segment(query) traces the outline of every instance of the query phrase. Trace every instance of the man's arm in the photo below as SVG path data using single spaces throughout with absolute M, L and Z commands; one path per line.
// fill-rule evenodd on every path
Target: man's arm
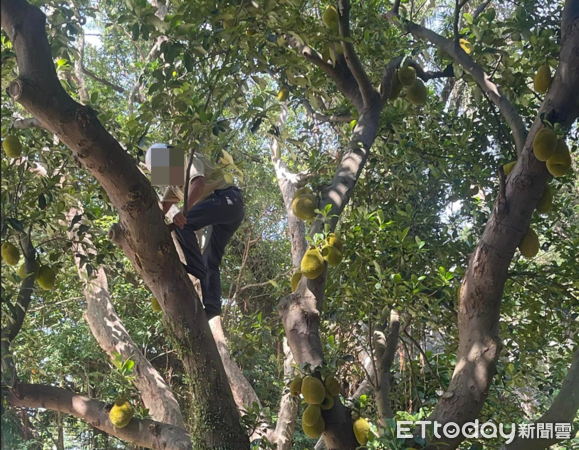
M 192 208 L 201 196 L 204 190 L 205 186 L 205 181 L 204 176 L 199 176 L 194 178 L 190 184 L 190 189 L 189 189 L 187 206 L 186 211 L 187 212 Z

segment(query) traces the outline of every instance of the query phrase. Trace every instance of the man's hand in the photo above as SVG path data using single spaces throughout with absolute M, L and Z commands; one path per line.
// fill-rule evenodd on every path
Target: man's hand
M 185 225 L 187 220 L 186 219 L 182 211 L 179 211 L 173 218 L 173 222 L 175 225 L 176 226 L 182 229 Z

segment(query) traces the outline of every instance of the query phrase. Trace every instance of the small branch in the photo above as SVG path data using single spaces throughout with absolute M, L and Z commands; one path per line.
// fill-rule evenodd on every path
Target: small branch
M 399 65 L 403 58 L 400 56 L 394 58 L 387 64 L 383 74 L 380 86 L 380 94 L 382 98 L 382 103 L 386 102 L 390 95 L 392 84 L 392 77 L 396 74 L 396 69 Z
M 476 20 L 478 17 L 486 8 L 491 2 L 493 0 L 486 0 L 486 1 L 482 3 L 477 7 L 472 16 L 473 16 L 473 20 Z
M 417 348 L 424 358 L 425 361 L 429 368 L 431 373 L 436 379 L 438 383 L 441 390 L 444 391 L 445 389 L 437 373 L 433 368 L 431 365 L 425 352 L 420 345 L 409 332 L 405 328 L 404 333 L 408 338 L 409 338 L 413 345 Z
M 370 105 L 375 97 L 376 93 L 368 76 L 364 68 L 355 51 L 353 44 L 347 41 L 343 41 L 345 60 L 357 83 L 361 94 L 364 106 L 366 107 Z M 350 31 L 349 18 L 350 4 L 349 0 L 338 0 L 340 14 L 339 25 L 340 35 L 345 38 L 350 38 Z
M 300 100 L 304 106 L 306 110 L 311 117 L 318 122 L 323 123 L 329 122 L 348 123 L 352 121 L 353 117 L 350 115 L 326 115 L 318 113 L 314 110 L 309 101 L 305 99 Z
M 94 80 L 110 88 L 119 93 L 124 93 L 125 89 L 106 80 L 98 76 L 93 72 L 83 66 L 82 69 L 83 73 L 85 74 Z
M 468 1 L 469 0 L 461 0 L 459 3 L 459 0 L 456 0 L 456 5 L 454 13 L 453 27 L 454 33 L 454 40 L 457 44 L 459 41 L 459 29 L 458 25 L 460 16 L 460 12 L 462 8 Z
M 445 69 L 441 71 L 425 71 L 419 63 L 413 60 L 408 61 L 409 66 L 413 67 L 416 71 L 417 76 L 424 81 L 428 81 L 432 79 L 447 78 L 454 78 L 455 76 L 452 64 L 447 65 Z
M 72 415 L 113 436 L 141 447 L 159 450 L 192 450 L 193 446 L 190 437 L 183 429 L 151 420 L 141 420 L 134 417 L 125 428 L 115 428 L 109 420 L 107 407 L 105 403 L 82 396 L 61 388 L 46 385 L 20 384 L 15 390 L 3 390 L 9 405 L 36 409 L 41 408 Z

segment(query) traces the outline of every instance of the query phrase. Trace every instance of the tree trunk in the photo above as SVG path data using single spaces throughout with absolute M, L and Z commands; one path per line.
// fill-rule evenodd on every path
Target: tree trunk
M 10 95 L 69 147 L 78 159 L 98 180 L 119 212 L 121 224 L 113 232 L 114 241 L 119 244 L 157 298 L 164 312 L 164 321 L 174 345 L 180 354 L 190 381 L 194 400 L 196 421 L 192 433 L 195 444 L 201 448 L 215 448 L 248 449 L 249 442 L 241 426 L 238 413 L 219 354 L 203 311 L 178 258 L 161 211 L 157 205 L 157 198 L 150 184 L 135 165 L 133 160 L 110 134 L 106 132 L 91 109 L 78 104 L 66 94 L 56 75 L 45 30 L 45 16 L 39 9 L 23 0 L 3 0 L 1 4 L 2 26 L 10 38 L 18 60 L 19 76 L 9 87 Z
M 114 351 L 118 352 L 124 360 L 129 359 L 134 360 L 135 385 L 139 391 L 145 407 L 149 409 L 149 413 L 154 420 L 184 428 L 184 424 L 179 405 L 171 390 L 163 378 L 142 353 L 128 333 L 116 312 L 111 301 L 106 273 L 103 267 L 99 268 L 95 275 L 89 276 L 80 257 L 96 253 L 89 235 L 85 234 L 81 243 L 75 242 L 72 248 L 75 262 L 80 279 L 85 281 L 85 297 L 87 301 L 87 308 L 84 315 L 93 335 L 101 348 L 111 357 Z M 68 233 L 71 239 L 79 241 L 78 228 L 81 224 L 79 220 Z M 67 215 L 67 219 L 70 223 L 75 216 L 84 213 L 81 208 L 72 208 Z

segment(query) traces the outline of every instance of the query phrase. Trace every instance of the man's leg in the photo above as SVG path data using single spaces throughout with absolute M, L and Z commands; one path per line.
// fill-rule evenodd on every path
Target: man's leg
M 209 242 L 203 254 L 203 258 L 206 268 L 206 276 L 205 280 L 206 290 L 204 293 L 204 302 L 207 318 L 208 320 L 221 313 L 221 297 L 220 264 L 225 252 L 225 248 L 231 239 L 233 235 L 242 223 L 244 215 L 243 206 L 243 200 L 240 192 L 228 190 L 218 194 L 222 204 L 221 211 L 226 214 L 221 216 L 221 223 L 213 224 L 210 235 L 208 237 Z

